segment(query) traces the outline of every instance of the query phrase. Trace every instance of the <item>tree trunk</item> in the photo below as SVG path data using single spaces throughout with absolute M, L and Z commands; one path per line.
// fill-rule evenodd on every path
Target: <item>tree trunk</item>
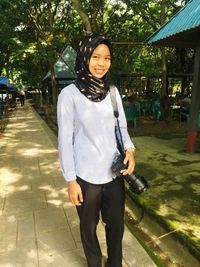
M 53 63 L 49 61 L 50 70 L 51 76 L 51 80 L 52 94 L 52 98 L 53 104 L 52 102 L 54 109 L 56 109 L 57 101 L 57 97 L 58 93 L 57 86 L 55 78 L 54 64 Z
M 162 87 L 161 85 L 160 90 L 161 108 L 161 113 L 164 120 L 167 121 L 169 118 L 169 107 L 167 91 L 167 74 L 166 65 L 165 48 L 163 47 L 161 48 L 162 66 Z
M 148 74 L 146 82 L 146 91 L 149 92 L 150 90 L 150 78 Z
M 183 94 L 187 94 L 187 76 L 183 76 L 181 79 L 181 93 Z
M 91 33 L 92 31 L 92 29 L 90 21 L 88 16 L 84 10 L 83 5 L 82 7 L 81 2 L 78 1 L 80 0 L 72 0 L 72 4 L 73 6 L 76 10 L 81 18 L 84 25 L 84 26 L 86 32 Z
M 162 85 L 160 89 L 161 108 L 161 113 L 164 120 L 167 121 L 169 117 L 169 105 L 167 91 L 167 73 L 166 60 L 165 49 L 163 46 L 161 49 L 162 71 Z M 161 5 L 161 24 L 165 24 L 164 23 L 166 19 L 166 13 L 165 11 L 166 7 L 165 0 L 162 0 Z

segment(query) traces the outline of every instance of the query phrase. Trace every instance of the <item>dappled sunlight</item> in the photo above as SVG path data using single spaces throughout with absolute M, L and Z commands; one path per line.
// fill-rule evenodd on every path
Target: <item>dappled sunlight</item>
M 29 178 L 33 178 L 33 176 L 31 177 L 31 173 L 27 175 L 25 175 L 24 171 L 25 169 L 23 167 L 23 172 L 20 168 L 21 160 L 17 160 L 14 156 L 10 157 L 4 157 L 2 161 L 2 164 L 8 166 L 0 168 L 0 193 L 2 197 L 11 195 L 15 193 L 15 192 L 19 192 L 30 191 L 31 189 L 31 185 L 30 180 Z M 24 161 L 23 164 L 25 163 Z
M 13 118 L 2 139 L 0 151 L 2 156 L 0 172 L 0 236 L 4 243 L 0 246 L 1 260 L 1 266 L 5 267 L 18 265 L 35 266 L 39 264 L 42 266 L 64 266 L 69 256 L 72 257 L 80 246 L 80 238 L 78 230 L 78 219 L 75 207 L 68 200 L 67 187 L 61 172 L 57 149 L 53 144 L 39 120 L 32 118 L 35 116 L 19 115 L 24 109 L 19 110 L 16 118 Z M 81 258 L 81 266 L 85 266 L 85 261 Z M 76 259 L 79 258 L 76 254 Z
M 199 154 L 190 154 L 181 152 L 177 149 L 182 143 L 179 139 L 165 140 L 161 140 L 161 139 L 141 137 L 142 138 L 136 138 L 136 146 L 137 144 L 137 140 L 141 139 L 138 145 L 137 157 L 138 161 L 136 165 L 136 171 L 145 177 L 149 183 L 149 187 L 142 200 L 146 202 L 146 205 L 155 211 L 155 213 L 162 217 L 164 222 L 168 224 L 173 231 L 181 231 L 187 238 L 192 239 L 197 244 L 199 243 L 200 235 L 200 217 L 199 213 L 200 195 L 199 174 L 200 173 Z M 151 149 L 146 149 L 146 141 Z
M 27 253 L 27 258 L 31 260 L 32 260 L 36 259 L 37 255 L 37 251 L 34 249 L 30 249 Z
M 1 255 L 1 262 L 0 266 L 3 267 L 7 267 L 26 266 L 37 266 L 37 252 L 36 248 L 32 248 L 26 247 L 23 249 L 24 248 L 14 250 L 9 252 L 7 256 L 4 254 Z
M 23 131 L 25 127 L 26 129 L 28 126 L 26 122 L 22 123 L 24 122 L 20 122 L 16 123 L 15 121 L 14 126 L 16 127 L 12 129 L 13 124 L 12 126 L 12 124 L 8 124 L 8 128 L 7 126 L 8 130 L 10 127 L 12 131 L 13 132 L 17 133 L 23 129 Z
M 194 212 L 190 211 L 191 209 L 191 205 L 195 205 L 191 202 L 193 201 L 190 202 L 185 199 L 181 199 L 173 198 L 174 199 L 170 199 L 164 203 L 161 203 L 158 208 L 158 214 L 161 216 L 165 217 L 165 220 L 169 222 L 169 224 L 177 230 L 182 232 L 187 235 L 190 234 L 190 238 L 192 238 L 198 242 L 198 240 L 200 237 L 200 229 L 199 225 L 200 223 L 199 206 L 197 201 L 196 203 L 196 207 L 193 208 L 194 211 L 196 208 L 196 212 Z M 190 216 L 189 217 L 185 216 L 188 212 L 189 210 L 190 212 Z
M 51 162 L 45 163 L 47 162 L 41 162 L 39 163 L 40 167 L 41 174 L 42 173 L 46 175 L 50 175 L 51 177 L 56 171 L 56 176 L 58 180 L 58 173 L 60 173 L 60 178 L 61 176 L 63 181 L 64 179 L 61 174 L 60 165 L 59 161 L 55 161 L 53 162 L 49 163 Z M 57 154 L 57 151 L 56 152 Z
M 48 200 L 48 204 L 51 204 L 55 206 L 60 207 L 63 203 L 64 202 L 59 199 L 50 199 L 52 200 Z
M 22 177 L 22 175 L 15 172 L 13 172 L 8 168 L 4 167 L 0 169 L 0 184 L 1 186 L 10 185 L 10 184 L 18 182 Z
M 68 187 L 63 187 L 65 188 L 61 188 L 59 191 L 60 193 L 64 195 L 68 195 L 67 188 Z
M 47 263 L 45 264 L 50 264 L 54 262 L 55 260 L 54 255 L 56 255 L 56 251 L 52 251 L 51 249 L 51 253 L 47 252 L 49 251 L 41 253 L 41 261 Z M 47 248 L 47 244 L 43 244 L 46 246 Z
M 193 183 L 191 184 L 190 185 L 190 186 L 193 190 L 195 194 L 199 195 L 199 199 L 200 197 L 200 183 Z
M 16 192 L 23 192 L 29 190 L 30 190 L 30 186 L 28 185 L 17 186 L 15 185 L 6 185 L 6 186 L 1 188 L 0 190 L 0 194 L 8 196 L 8 195 L 13 193 Z
M 33 133 L 38 132 L 38 129 L 32 129 L 27 125 L 25 126 L 18 126 L 17 129 L 10 130 L 8 134 L 8 132 L 4 135 L 7 137 L 16 137 L 20 138 L 22 135 L 22 133 L 25 137 L 25 134 L 30 133 L 28 132 Z
M 26 191 L 29 190 L 29 186 L 27 185 L 21 185 L 23 186 L 18 186 L 17 189 L 18 192 Z
M 75 209 L 74 205 L 68 200 L 69 201 L 64 202 L 63 207 L 67 209 L 70 208 L 74 208 Z
M 49 266 L 54 267 L 59 265 L 60 266 L 68 266 L 70 262 L 70 267 L 85 267 L 87 266 L 85 258 L 83 254 L 83 252 L 82 248 L 77 249 L 72 249 L 68 251 L 64 251 L 63 253 L 58 253 L 58 251 L 49 246 L 45 244 L 41 244 L 44 246 L 43 249 L 39 255 L 39 262 L 40 266 Z
M 51 170 L 55 169 L 55 166 L 57 168 L 58 167 L 59 169 L 60 165 L 58 158 L 56 161 L 55 159 L 53 163 L 52 161 L 52 165 L 50 165 L 46 162 L 40 162 L 40 167 L 46 169 Z M 54 152 L 58 153 L 57 149 L 56 151 L 55 149 Z
M 20 121 L 20 120 L 24 121 L 24 119 L 27 119 L 28 120 L 27 123 L 30 122 L 31 118 L 33 121 L 38 121 L 36 120 L 35 120 L 34 116 L 30 114 L 22 112 L 17 111 L 15 115 L 16 116 L 11 116 L 10 120 L 13 121 Z
M 33 129 L 27 128 L 28 129 L 23 129 L 23 132 L 27 133 L 25 132 L 29 132 L 33 133 L 34 131 L 34 133 L 38 131 L 37 129 Z
M 191 225 L 190 221 L 180 221 L 182 222 L 176 221 L 172 221 L 172 223 L 171 223 L 177 230 L 182 232 L 183 233 L 187 235 L 188 231 L 190 234 L 190 238 L 194 239 L 194 240 L 198 241 L 198 240 L 200 237 L 200 231 L 199 226 Z
M 39 186 L 39 189 L 44 190 L 46 195 L 47 201 L 48 204 L 51 205 L 58 207 L 62 206 L 60 205 L 65 205 L 65 204 L 67 201 L 68 194 L 67 192 L 67 188 L 63 188 L 59 189 L 58 188 L 54 188 L 48 185 L 44 185 L 46 186 Z
M 17 219 L 16 218 L 14 215 L 11 215 L 5 218 L 5 224 L 7 224 L 3 226 L 7 227 L 8 226 L 7 223 L 11 223 L 16 222 Z M 1 219 L 2 219 L 2 218 L 1 217 Z M 2 224 L 1 225 L 2 227 Z
M 7 252 L 12 251 L 16 248 L 16 241 L 14 240 L 10 240 L 12 241 L 6 242 L 5 251 L 9 251 Z
M 165 216 L 169 215 L 169 212 L 168 205 L 164 203 L 165 204 L 160 204 L 159 206 L 158 213 L 163 216 Z
M 170 189 L 168 190 L 177 191 L 183 189 L 183 186 L 178 184 L 171 184 L 168 188 Z
M 27 156 L 38 157 L 38 155 L 40 156 L 42 155 L 54 153 L 56 152 L 55 149 L 44 149 L 40 148 L 42 149 L 36 148 L 26 148 L 26 150 L 22 149 L 18 149 L 17 152 L 19 154 L 24 155 L 22 156 Z
M 44 190 L 45 192 L 48 191 L 52 191 L 53 190 L 51 186 L 51 185 L 46 184 L 42 186 L 38 186 L 38 188 Z

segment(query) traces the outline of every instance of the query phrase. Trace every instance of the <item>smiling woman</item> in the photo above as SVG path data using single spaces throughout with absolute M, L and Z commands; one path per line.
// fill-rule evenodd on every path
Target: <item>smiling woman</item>
M 108 249 L 108 256 L 106 267 L 122 267 L 122 240 L 124 229 L 124 206 L 125 198 L 124 181 L 122 177 L 118 177 L 111 169 L 112 163 L 115 157 L 119 152 L 116 141 L 115 132 L 115 120 L 111 101 L 108 74 L 111 65 L 112 49 L 110 42 L 104 36 L 98 35 L 90 35 L 81 40 L 77 53 L 75 68 L 77 75 L 75 82 L 62 90 L 58 99 L 58 133 L 60 161 L 63 175 L 67 182 L 69 199 L 76 206 L 80 221 L 80 230 L 82 243 L 89 267 L 102 267 L 102 255 L 96 232 L 97 226 L 101 213 L 105 226 Z M 120 95 L 117 88 L 113 88 L 116 92 L 116 96 L 119 112 L 119 122 L 124 144 L 126 151 L 125 160 L 128 166 L 122 171 L 124 175 L 132 173 L 135 165 L 133 151 L 134 146 L 127 131 L 127 124 Z
M 101 78 L 108 72 L 111 65 L 111 57 L 109 47 L 103 44 L 101 44 L 97 46 L 92 55 L 89 63 L 89 67 L 90 73 L 94 76 L 98 78 Z

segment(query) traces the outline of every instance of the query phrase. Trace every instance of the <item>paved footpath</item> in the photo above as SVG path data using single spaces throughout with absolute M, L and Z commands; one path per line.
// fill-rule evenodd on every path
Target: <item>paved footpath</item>
M 55 136 L 45 123 L 38 115 L 28 102 L 23 107 L 19 107 L 13 112 L 2 138 L 0 136 L 0 249 L 0 267 L 87 267 L 83 252 L 79 232 L 78 219 L 75 208 L 68 202 L 67 195 L 66 184 L 63 178 L 60 170 L 57 147 L 57 141 Z M 126 228 L 123 242 L 124 244 L 124 266 L 129 267 L 151 267 L 156 266 L 148 255 L 141 246 Z M 98 230 L 99 239 L 104 256 L 106 249 L 103 223 L 99 223 Z

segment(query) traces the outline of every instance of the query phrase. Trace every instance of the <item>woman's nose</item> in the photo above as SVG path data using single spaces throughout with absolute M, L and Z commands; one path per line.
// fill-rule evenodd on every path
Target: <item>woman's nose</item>
M 98 62 L 98 64 L 102 66 L 103 64 L 104 66 L 104 59 L 102 58 L 100 58 Z

